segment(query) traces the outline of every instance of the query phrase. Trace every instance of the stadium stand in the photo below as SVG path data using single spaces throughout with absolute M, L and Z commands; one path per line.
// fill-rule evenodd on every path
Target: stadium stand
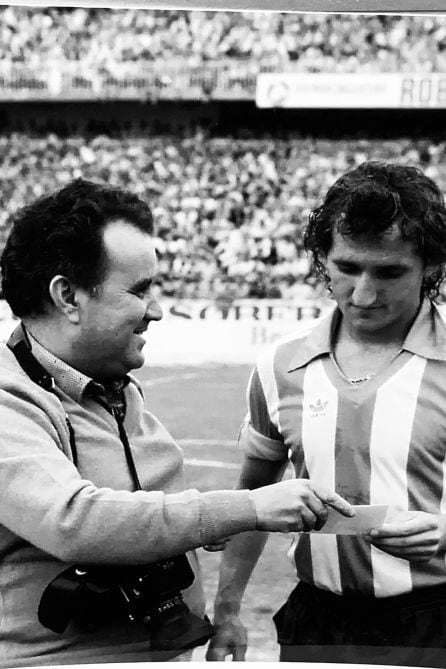
M 87 68 L 112 70 L 124 63 L 161 60 L 166 63 L 177 58 L 191 66 L 221 59 L 244 60 L 260 68 L 288 64 L 291 68 L 309 71 L 355 71 L 359 68 L 382 71 L 405 70 L 441 71 L 446 65 L 446 29 L 443 17 L 379 15 L 373 16 L 265 13 L 261 12 L 149 11 L 134 9 L 124 10 L 9 7 L 0 9 L 0 59 L 15 63 L 27 63 L 31 68 L 62 59 L 83 63 Z
M 50 103 L 45 127 L 15 118 L 13 127 L 4 124 L 1 136 L 0 244 L 4 239 L 12 213 L 21 205 L 77 175 L 128 186 L 150 201 L 154 210 L 163 294 L 181 297 L 206 297 L 305 298 L 318 292 L 302 247 L 302 228 L 309 210 L 340 173 L 366 159 L 379 158 L 423 166 L 429 175 L 446 186 L 445 155 L 446 143 L 442 135 L 425 139 L 396 136 L 386 141 L 363 130 L 362 138 L 306 136 L 297 127 L 289 133 L 270 126 L 267 132 L 242 136 L 234 119 L 229 134 L 196 123 L 157 131 L 156 125 L 109 120 L 100 107 L 101 123 L 82 125 L 76 120 L 75 103 L 79 99 L 127 97 L 110 85 L 111 77 L 132 77 L 145 65 L 156 68 L 158 86 L 183 100 L 193 72 L 202 89 L 210 68 L 230 75 L 232 83 L 244 78 L 249 84 L 233 94 L 243 99 L 248 93 L 258 71 L 295 69 L 308 72 L 329 71 L 446 71 L 446 20 L 439 16 L 367 16 L 125 10 L 12 7 L 0 8 L 0 89 L 8 85 L 15 101 L 55 100 L 50 88 L 58 89 L 61 77 L 70 72 L 68 117 L 62 125 L 53 119 Z M 48 90 L 31 84 L 50 71 Z M 95 92 L 84 83 L 104 76 Z M 187 73 L 188 79 L 175 79 L 173 72 Z
M 34 97 L 42 98 L 66 96 L 81 99 L 113 99 L 125 94 L 134 98 L 209 99 L 216 95 L 230 99 L 249 99 L 253 96 L 257 74 L 268 71 L 337 72 L 438 72 L 446 69 L 446 26 L 442 17 L 427 16 L 283 14 L 279 13 L 178 11 L 125 9 L 118 10 L 75 8 L 41 8 L 8 6 L 0 9 L 0 90 L 4 95 L 31 87 Z
M 370 157 L 424 165 L 428 175 L 446 185 L 445 154 L 446 144 L 422 144 L 410 141 L 344 140 L 330 141 L 328 147 L 331 155 L 327 155 L 327 141 L 315 139 L 263 139 L 207 138 L 203 131 L 184 138 L 166 135 L 154 138 L 125 136 L 124 131 L 121 137 L 62 137 L 55 135 L 34 137 L 21 133 L 0 137 L 1 165 L 0 227 L 3 235 L 7 232 L 9 216 L 20 205 L 76 176 L 129 185 L 152 204 L 157 232 L 157 245 L 161 261 L 161 272 L 165 294 L 186 297 L 205 297 L 232 290 L 240 297 L 303 297 L 308 291 L 309 267 L 302 248 L 302 227 L 309 210 L 340 173 Z

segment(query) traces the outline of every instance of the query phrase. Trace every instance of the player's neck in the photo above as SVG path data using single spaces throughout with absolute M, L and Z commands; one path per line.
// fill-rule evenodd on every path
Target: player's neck
M 416 313 L 407 318 L 400 320 L 392 324 L 381 329 L 375 329 L 371 330 L 363 329 L 359 329 L 345 319 L 341 320 L 336 337 L 337 342 L 349 343 L 365 349 L 401 347 L 416 317 Z
M 336 344 L 349 344 L 358 348 L 363 348 L 364 350 L 371 349 L 401 347 L 404 341 L 408 329 L 403 330 L 397 329 L 394 331 L 376 331 L 368 332 L 351 328 L 346 324 L 341 323 L 336 339 Z

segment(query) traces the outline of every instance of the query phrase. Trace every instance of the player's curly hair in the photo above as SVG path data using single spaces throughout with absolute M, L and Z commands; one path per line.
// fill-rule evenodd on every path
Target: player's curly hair
M 443 196 L 437 185 L 419 169 L 411 166 L 373 161 L 368 161 L 344 174 L 330 187 L 322 204 L 311 212 L 304 236 L 304 246 L 312 255 L 314 272 L 329 286 L 330 279 L 325 268 L 324 261 L 332 245 L 334 231 L 347 236 L 376 239 L 396 224 L 400 229 L 402 238 L 414 243 L 417 252 L 422 259 L 425 267 L 433 267 L 425 277 L 422 288 L 423 294 L 433 299 L 438 298 L 440 286 L 446 274 L 446 210 Z
M 125 220 L 149 235 L 153 232 L 153 221 L 150 207 L 136 195 L 123 189 L 78 178 L 69 182 L 59 190 L 43 196 L 19 210 L 15 217 L 0 261 L 3 295 L 15 315 L 19 317 L 41 315 L 47 312 L 51 302 L 48 288 L 52 278 L 58 274 L 64 275 L 71 281 L 90 293 L 103 282 L 107 268 L 107 258 L 103 243 L 103 229 L 110 222 L 120 219 Z

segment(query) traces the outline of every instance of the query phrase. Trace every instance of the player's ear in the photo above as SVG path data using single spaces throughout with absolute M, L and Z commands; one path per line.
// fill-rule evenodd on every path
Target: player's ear
M 327 267 L 327 256 L 325 253 L 321 252 L 318 257 L 318 260 L 325 271 Z
M 55 275 L 52 279 L 49 285 L 49 293 L 54 306 L 58 311 L 64 315 L 71 323 L 79 323 L 79 297 L 77 287 L 66 277 L 62 275 Z
M 328 262 L 327 253 L 321 252 L 318 257 L 318 264 L 319 262 L 318 272 L 323 280 L 325 284 L 326 289 L 331 292 L 331 282 L 330 275 L 328 271 L 327 262 Z
M 428 293 L 431 287 L 440 280 L 443 276 L 444 268 L 440 265 L 427 265 L 424 269 L 423 275 L 422 290 L 423 296 Z

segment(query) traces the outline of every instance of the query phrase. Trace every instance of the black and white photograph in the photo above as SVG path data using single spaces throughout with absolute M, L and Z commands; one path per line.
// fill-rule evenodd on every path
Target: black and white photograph
M 228 1 L 45 3 L 0 3 L 0 668 L 169 662 L 292 662 L 304 667 L 446 667 L 446 16 L 439 0 L 320 0 Z

